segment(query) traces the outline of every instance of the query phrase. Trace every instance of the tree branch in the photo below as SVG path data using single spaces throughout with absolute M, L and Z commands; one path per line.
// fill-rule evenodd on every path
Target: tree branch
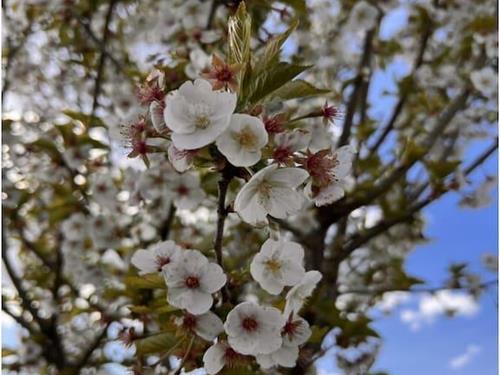
M 342 217 L 350 213 L 360 207 L 368 204 L 384 194 L 401 178 L 421 159 L 418 158 L 409 160 L 405 160 L 392 170 L 390 174 L 371 189 L 361 194 L 350 199 L 346 198 L 336 203 L 335 206 L 325 206 L 321 208 L 329 214 L 331 223 L 335 223 Z M 426 151 L 430 150 L 437 140 L 439 135 L 443 132 L 455 115 L 459 111 L 464 107 L 469 96 L 469 91 L 466 87 L 460 94 L 455 97 L 449 105 L 440 115 L 436 120 L 432 130 L 421 145 Z M 395 163 L 388 163 L 390 165 Z
M 396 105 L 388 122 L 384 127 L 379 137 L 375 142 L 369 149 L 369 157 L 375 153 L 385 140 L 394 127 L 396 122 L 404 107 L 407 102 L 409 95 L 409 91 L 404 91 L 401 95 Z M 428 26 L 422 35 L 419 50 L 416 56 L 412 72 L 410 76 L 414 76 L 417 70 L 419 69 L 423 62 L 423 57 L 428 44 L 429 39 L 432 34 L 432 30 L 430 26 Z
M 92 108 L 90 116 L 90 121 L 93 121 L 99 104 L 99 98 L 104 74 L 104 70 L 107 57 L 106 49 L 110 32 L 109 26 L 112 18 L 114 7 L 116 4 L 116 0 L 111 0 L 106 14 L 105 23 L 103 29 L 103 36 L 100 42 L 101 54 L 98 65 L 94 88 L 93 97 L 93 101 Z
M 75 374 L 78 374 L 80 369 L 84 367 L 87 363 L 91 357 L 93 353 L 100 345 L 102 341 L 106 336 L 107 331 L 112 322 L 113 321 L 109 321 L 102 330 L 96 337 L 92 343 L 88 347 L 82 356 L 77 362 L 74 366 L 75 370 L 76 370 Z
M 373 40 L 375 35 L 375 28 L 370 30 L 366 33 L 363 50 L 359 65 L 357 74 L 353 84 L 354 86 L 348 103 L 342 132 L 337 144 L 337 147 L 347 144 L 350 138 L 353 121 L 361 91 L 365 78 L 365 69 L 369 66 L 372 49 Z
M 172 204 L 171 203 L 168 215 L 166 219 L 160 229 L 160 236 L 162 241 L 164 241 L 168 239 L 175 216 L 176 209 L 174 205 Z
M 383 233 L 395 225 L 399 224 L 412 219 L 415 214 L 437 199 L 451 190 L 447 190 L 439 194 L 429 194 L 429 196 L 421 201 L 416 203 L 403 214 L 392 218 L 383 220 L 373 227 L 368 229 L 362 233 L 353 236 L 346 243 L 342 250 L 342 258 L 344 259 L 348 256 L 355 250 L 375 237 Z M 491 146 L 487 148 L 470 166 L 465 169 L 465 174 L 468 175 L 471 173 L 486 161 L 498 148 L 498 140 Z

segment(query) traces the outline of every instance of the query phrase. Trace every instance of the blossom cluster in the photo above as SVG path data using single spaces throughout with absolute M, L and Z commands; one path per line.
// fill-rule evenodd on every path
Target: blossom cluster
M 216 78 L 210 82 L 201 78 L 183 83 L 178 89 L 168 92 L 162 98 L 150 94 L 148 114 L 140 116 L 138 120 L 125 126 L 132 150 L 129 156 L 140 156 L 147 158 L 148 153 L 160 151 L 153 141 L 159 138 L 164 141 L 170 163 L 178 172 L 182 173 L 192 168 L 195 162 L 206 157 L 207 152 L 213 154 L 213 143 L 225 161 L 235 167 L 241 167 L 252 173 L 249 167 L 254 167 L 267 160 L 269 164 L 253 175 L 240 191 L 236 198 L 234 208 L 244 221 L 252 225 L 261 225 L 267 223 L 267 215 L 280 219 L 298 213 L 304 205 L 307 198 L 319 206 L 329 204 L 343 197 L 348 181 L 353 155 L 352 146 L 344 146 L 334 150 L 331 140 L 332 136 L 323 124 L 310 129 L 296 128 L 284 129 L 285 125 L 293 123 L 279 114 L 272 116 L 257 116 L 251 113 L 234 113 L 237 105 L 237 94 L 228 90 L 218 90 L 222 82 L 228 82 L 234 79 L 235 69 L 228 66 L 226 75 Z M 307 116 L 322 117 L 327 120 L 333 120 L 339 112 L 333 107 L 327 105 Z M 162 78 L 160 72 L 150 84 L 150 91 L 157 92 L 162 85 Z M 218 59 L 216 64 L 223 64 Z M 304 189 L 298 190 L 305 183 Z
M 322 278 L 321 273 L 317 271 L 305 272 L 303 265 L 304 250 L 297 242 L 267 239 L 250 264 L 250 271 L 253 278 L 265 291 L 272 295 L 280 295 L 285 287 L 290 287 L 285 298 L 285 306 L 282 312 L 277 308 L 252 301 L 238 303 L 227 315 L 224 323 L 214 311 L 214 295 L 220 294 L 222 288 L 226 285 L 227 277 L 219 265 L 210 261 L 200 251 L 182 248 L 173 241 L 168 240 L 154 245 L 146 250 L 137 250 L 131 260 L 141 275 L 162 273 L 167 287 L 167 300 L 170 305 L 183 311 L 182 315 L 176 318 L 175 322 L 180 328 L 214 344 L 203 355 L 204 366 L 208 374 L 216 374 L 225 366 L 231 367 L 246 363 L 252 355 L 264 370 L 275 366 L 294 367 L 299 356 L 299 347 L 308 341 L 312 333 L 308 322 L 298 315 L 307 298 L 311 296 L 317 284 Z

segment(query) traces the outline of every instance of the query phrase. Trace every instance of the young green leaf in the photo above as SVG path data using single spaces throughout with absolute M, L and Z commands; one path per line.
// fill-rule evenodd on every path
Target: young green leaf
M 269 95 L 268 100 L 288 100 L 292 99 L 309 97 L 314 96 L 328 94 L 330 90 L 318 88 L 311 84 L 301 79 L 298 79 L 287 83 Z

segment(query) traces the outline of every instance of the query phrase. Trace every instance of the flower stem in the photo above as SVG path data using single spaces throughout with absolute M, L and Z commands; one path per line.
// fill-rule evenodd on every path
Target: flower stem
M 219 188 L 218 207 L 217 212 L 218 216 L 217 227 L 216 235 L 214 243 L 214 247 L 217 259 L 217 263 L 223 268 L 222 259 L 222 245 L 224 226 L 225 220 L 228 214 L 225 202 L 228 186 L 231 179 L 224 175 L 219 182 Z
M 228 214 L 228 210 L 225 202 L 228 188 L 233 176 L 226 167 L 222 172 L 222 176 L 218 183 L 219 189 L 218 204 L 217 212 L 218 216 L 216 234 L 214 242 L 214 249 L 216 254 L 217 262 L 224 271 L 222 256 L 222 245 L 225 221 Z M 227 300 L 227 291 L 223 287 L 222 292 L 223 300 Z

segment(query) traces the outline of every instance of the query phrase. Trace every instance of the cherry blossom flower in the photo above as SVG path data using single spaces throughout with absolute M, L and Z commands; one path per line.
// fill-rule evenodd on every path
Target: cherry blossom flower
M 310 140 L 308 147 L 309 151 L 313 152 L 317 152 L 321 150 L 328 149 L 332 147 L 333 134 L 330 127 L 325 125 L 323 122 L 317 122 L 312 124 L 308 127 L 308 131 L 309 131 L 311 135 Z
M 77 169 L 86 163 L 89 159 L 90 151 L 92 147 L 89 145 L 84 145 L 77 147 L 72 147 L 65 150 L 62 156 L 64 160 L 69 167 L 73 169 Z
M 164 114 L 165 105 L 163 99 L 160 101 L 154 101 L 150 103 L 149 110 L 150 114 L 151 122 L 153 126 L 158 133 L 162 133 L 168 130 L 167 126 L 164 119 L 163 112 Z
M 171 143 L 169 146 L 167 153 L 168 153 L 168 158 L 174 169 L 181 173 L 186 171 L 191 168 L 194 157 L 196 153 L 196 150 L 179 150 Z
M 245 355 L 249 355 L 268 354 L 277 350 L 282 344 L 281 329 L 285 324 L 285 319 L 279 310 L 273 307 L 261 306 L 252 302 L 243 302 L 238 305 L 229 312 L 224 325 L 225 331 L 227 333 L 229 345 L 236 351 Z
M 351 11 L 350 20 L 349 19 L 350 24 L 353 29 L 362 30 L 369 30 L 375 27 L 377 23 L 378 14 L 378 10 L 372 5 L 365 1 L 358 1 Z
M 218 90 L 224 88 L 228 88 L 233 92 L 237 90 L 238 86 L 237 75 L 241 68 L 241 64 L 235 64 L 229 65 L 221 59 L 221 58 L 214 54 L 212 58 L 212 68 L 205 74 L 203 74 L 203 77 L 208 79 L 212 82 L 212 86 L 214 90 Z
M 280 113 L 280 114 L 275 115 L 270 117 L 266 116 L 264 116 L 264 123 L 266 130 L 269 134 L 276 134 L 281 133 L 285 130 L 284 127 L 284 123 L 285 125 L 287 119 L 285 114 Z
M 209 68 L 211 60 L 209 55 L 204 52 L 201 48 L 195 48 L 189 52 L 189 62 L 185 68 L 185 72 L 188 77 L 192 79 L 199 77 L 201 73 Z
M 172 141 L 177 148 L 190 150 L 202 147 L 211 143 L 228 127 L 231 117 L 236 105 L 236 95 L 232 93 L 219 91 L 213 91 L 209 82 L 202 79 L 198 79 L 193 82 L 189 81 L 185 82 L 179 89 L 169 93 L 166 99 L 166 106 L 164 114 L 165 121 L 167 125 L 172 131 Z
M 137 179 L 135 188 L 138 195 L 143 199 L 154 200 L 161 198 L 167 198 L 167 201 L 171 199 L 172 195 L 167 185 L 167 177 L 173 172 L 172 169 L 168 163 L 164 163 L 163 165 L 155 166 L 143 171 Z
M 195 315 L 188 313 L 181 317 L 177 318 L 175 322 L 179 326 L 183 329 L 194 333 L 202 338 L 207 341 L 212 341 L 224 330 L 223 323 L 219 317 L 215 314 L 209 311 L 204 314 L 200 315 Z
M 278 134 L 274 135 L 274 141 L 276 145 L 274 149 L 272 157 L 280 164 L 290 166 L 294 166 L 294 161 L 293 157 L 294 153 L 298 151 L 306 148 L 310 141 L 311 134 L 301 129 L 296 129 L 291 132 L 285 132 Z
M 317 153 L 309 155 L 304 162 L 304 167 L 311 174 L 311 179 L 306 186 L 304 191 L 309 198 L 318 206 L 329 204 L 343 197 L 346 184 L 346 178 L 350 172 L 353 158 L 354 152 L 351 146 L 344 146 L 333 152 L 326 150 L 318 151 Z
M 219 341 L 207 349 L 203 357 L 204 367 L 205 371 L 210 375 L 214 375 L 220 371 L 226 366 L 230 368 L 245 363 L 249 358 L 237 352 L 232 348 L 225 342 L 221 342 Z
M 91 180 L 91 186 L 92 196 L 94 200 L 102 206 L 107 208 L 112 211 L 117 209 L 116 195 L 118 194 L 118 190 L 113 181 L 110 175 L 102 173 L 98 174 L 95 174 Z
M 268 136 L 263 123 L 259 118 L 245 114 L 233 114 L 229 126 L 217 139 L 216 144 L 219 150 L 228 160 L 232 165 L 246 167 L 251 166 L 257 163 L 261 157 L 261 149 L 268 143 Z
M 267 214 L 277 218 L 285 218 L 298 212 L 302 207 L 305 199 L 303 195 L 295 190 L 309 176 L 305 170 L 297 168 L 283 168 L 279 169 L 275 163 L 257 172 L 243 187 L 238 194 L 235 201 L 235 210 L 244 221 L 252 225 L 258 225 L 267 223 Z
M 318 271 L 314 270 L 306 272 L 302 280 L 289 291 L 286 296 L 286 303 L 284 312 L 285 316 L 289 316 L 292 313 L 298 313 L 302 307 L 307 298 L 310 297 L 316 286 L 322 278 L 322 274 Z
M 284 286 L 292 286 L 301 281 L 305 274 L 304 268 L 302 264 L 304 255 L 304 250 L 298 243 L 280 240 L 280 241 L 269 239 L 262 245 L 259 253 L 256 254 L 251 263 L 250 270 L 252 276 L 260 285 L 264 290 L 273 295 L 277 295 L 283 290 Z
M 487 97 L 491 97 L 496 93 L 498 86 L 498 79 L 497 74 L 490 66 L 482 68 L 481 70 L 472 71 L 471 75 L 471 80 L 475 88 L 482 94 Z
M 167 298 L 168 302 L 173 306 L 187 310 L 189 313 L 197 315 L 202 314 L 208 311 L 212 305 L 213 301 L 212 294 L 221 289 L 226 284 L 226 276 L 220 266 L 214 263 L 210 263 L 206 257 L 198 251 L 194 250 L 185 250 L 181 254 L 169 267 L 164 267 L 163 272 L 168 289 Z
M 168 176 L 168 186 L 173 196 L 173 202 L 176 207 L 180 209 L 186 209 L 188 210 L 196 208 L 203 200 L 205 198 L 205 194 L 200 185 L 199 176 L 198 174 L 183 173 L 185 174 L 172 173 L 172 174 Z
M 175 242 L 169 240 L 158 243 L 146 250 L 142 249 L 136 251 L 132 257 L 131 262 L 135 267 L 139 269 L 139 275 L 142 275 L 152 273 L 161 272 L 165 266 L 175 261 L 179 256 L 182 250 Z
M 89 224 L 85 215 L 81 213 L 74 213 L 67 219 L 61 224 L 61 230 L 65 238 L 71 241 L 80 241 L 84 239 L 88 235 L 89 229 Z
M 299 352 L 299 346 L 307 342 L 312 333 L 312 332 L 307 321 L 296 315 L 291 314 L 282 329 L 282 336 L 283 342 L 281 347 L 277 350 L 269 354 L 256 355 L 256 359 L 258 363 L 262 368 L 267 369 L 276 366 L 288 367 L 289 368 L 294 367 L 298 358 Z

